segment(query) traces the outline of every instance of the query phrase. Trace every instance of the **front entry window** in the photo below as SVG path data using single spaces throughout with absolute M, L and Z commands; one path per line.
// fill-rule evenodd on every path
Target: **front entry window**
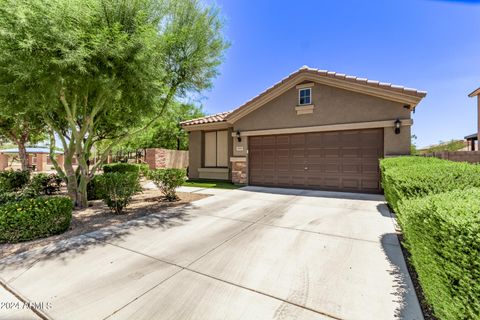
M 228 167 L 228 131 L 224 130 L 225 131 L 215 131 L 205 132 L 205 167 Z

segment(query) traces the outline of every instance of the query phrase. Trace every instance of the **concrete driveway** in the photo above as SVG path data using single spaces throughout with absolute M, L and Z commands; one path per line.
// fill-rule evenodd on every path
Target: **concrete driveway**
M 1 301 L 29 301 L 40 306 L 37 314 L 16 308 L 0 308 L 0 318 L 30 319 L 40 316 L 55 319 L 332 319 L 422 319 L 421 312 L 395 232 L 394 222 L 382 196 L 254 187 L 248 187 L 236 190 L 211 190 L 187 189 L 196 192 L 216 193 L 184 208 L 171 210 L 168 214 L 150 216 L 121 226 L 98 231 L 0 261 L 0 275 L 4 288 L 0 287 Z

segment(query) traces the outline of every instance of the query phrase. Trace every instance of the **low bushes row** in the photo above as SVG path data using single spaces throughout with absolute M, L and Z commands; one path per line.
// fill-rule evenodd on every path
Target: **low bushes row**
M 44 195 L 51 195 L 59 191 L 61 186 L 62 180 L 58 175 L 41 173 L 32 175 L 27 171 L 13 171 L 4 171 L 0 172 L 0 205 L 10 202 L 37 197 Z
M 440 319 L 480 319 L 480 166 L 464 163 L 458 163 L 434 158 L 412 157 L 387 158 L 381 161 L 382 183 L 387 201 L 395 211 L 404 236 L 404 243 L 411 255 L 411 261 L 419 276 L 419 280 L 427 300 L 432 307 L 436 316 Z
M 73 207 L 71 199 L 67 197 L 49 197 L 47 198 L 42 197 L 31 199 L 25 199 L 0 206 L 0 243 L 24 241 L 57 234 L 61 233 L 68 229 L 71 221 Z
M 126 206 L 130 203 L 134 194 L 141 191 L 140 182 L 139 183 L 140 170 L 125 169 L 129 167 L 121 165 L 119 170 L 115 169 L 111 170 L 107 169 L 105 173 L 96 176 L 89 182 L 87 192 L 89 200 L 102 199 L 109 208 L 117 214 L 121 214 Z M 174 201 L 178 199 L 175 191 L 177 187 L 182 185 L 186 178 L 186 174 L 185 170 L 179 169 L 158 169 L 154 170 L 149 170 L 145 172 L 146 177 L 153 181 L 160 189 L 168 201 Z

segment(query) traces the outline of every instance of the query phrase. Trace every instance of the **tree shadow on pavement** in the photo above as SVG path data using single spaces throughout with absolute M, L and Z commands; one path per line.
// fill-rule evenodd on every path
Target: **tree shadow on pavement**
M 128 236 L 137 229 L 143 228 L 147 228 L 163 230 L 174 228 L 185 224 L 196 217 L 186 214 L 186 206 L 160 214 L 154 214 L 146 216 L 117 225 L 100 229 L 95 231 L 76 236 L 42 247 L 14 255 L 8 256 L 0 260 L 0 281 L 6 282 L 10 282 L 14 280 L 36 264 L 43 261 L 53 260 L 53 259 L 62 261 L 66 263 L 79 255 L 83 254 L 88 250 L 94 247 L 100 247 L 108 245 L 108 241 L 120 240 Z

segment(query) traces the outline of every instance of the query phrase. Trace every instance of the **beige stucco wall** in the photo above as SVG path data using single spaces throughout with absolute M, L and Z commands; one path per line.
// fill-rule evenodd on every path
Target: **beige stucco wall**
M 232 137 L 233 147 L 233 156 L 238 157 L 242 157 L 247 155 L 248 145 L 248 137 L 241 137 L 241 141 L 239 142 L 237 138 L 235 136 L 233 139 Z
M 403 104 L 355 92 L 315 83 L 312 89 L 312 100 L 314 107 L 313 113 L 298 115 L 295 109 L 298 102 L 298 89 L 294 87 L 261 107 L 235 122 L 233 129 L 243 131 L 286 128 L 303 127 L 362 122 L 402 119 L 411 119 L 411 113 Z M 410 127 L 402 126 L 400 135 L 394 135 L 394 128 L 385 128 L 384 133 L 385 149 L 385 155 L 393 155 L 408 154 L 410 150 Z
M 189 178 L 191 179 L 202 178 L 219 179 L 219 177 L 217 173 L 210 172 L 207 170 L 202 173 L 202 177 L 200 177 L 199 168 L 205 168 L 204 157 L 204 152 L 205 138 L 204 140 L 205 131 L 198 131 L 193 131 L 189 132 Z M 233 142 L 231 138 L 232 133 L 232 129 L 228 127 L 227 140 L 228 156 L 227 163 L 228 167 L 227 174 L 229 180 L 231 176 L 231 163 L 229 159 L 233 152 Z M 225 175 L 222 172 L 222 180 Z
M 403 104 L 386 100 L 368 95 L 319 84 L 317 83 L 312 89 L 312 100 L 315 107 L 312 114 L 297 115 L 295 109 L 298 101 L 298 89 L 293 88 L 251 113 L 240 119 L 234 123 L 234 130 L 251 130 L 298 127 L 372 121 L 387 120 L 399 118 L 410 118 L 410 111 L 404 108 Z
M 400 134 L 395 134 L 394 128 L 384 128 L 384 156 L 408 155 L 410 154 L 411 136 L 411 126 L 402 126 L 401 129 Z
M 312 89 L 312 103 L 314 107 L 313 113 L 298 115 L 295 109 L 298 102 L 298 89 L 294 87 L 283 94 L 235 122 L 229 130 L 229 138 L 232 132 L 245 131 L 302 127 L 377 121 L 401 119 L 411 119 L 411 113 L 403 104 L 364 94 L 315 83 Z M 400 134 L 395 134 L 393 126 L 384 128 L 384 156 L 410 154 L 411 132 L 410 126 L 402 126 Z M 203 131 L 191 131 L 190 136 L 189 156 L 190 162 L 189 178 L 199 178 L 198 169 L 203 167 Z M 235 136 L 230 139 L 228 144 L 229 156 L 238 157 L 248 157 L 248 137 L 243 136 L 240 143 Z M 231 176 L 232 165 L 229 161 L 229 176 Z
M 194 179 L 199 177 L 198 168 L 202 168 L 202 154 L 203 146 L 202 135 L 202 131 L 193 131 L 189 133 L 189 178 Z

